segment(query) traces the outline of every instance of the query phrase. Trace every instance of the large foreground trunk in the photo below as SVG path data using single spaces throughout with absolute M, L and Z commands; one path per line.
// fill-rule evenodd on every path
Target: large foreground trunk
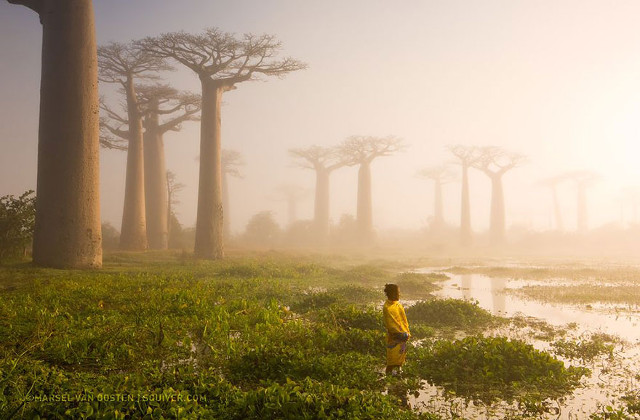
M 357 212 L 357 220 L 358 238 L 364 243 L 372 239 L 373 235 L 372 212 L 371 178 L 370 166 L 370 162 L 361 162 L 358 174 Z
M 127 157 L 126 179 L 124 203 L 120 242 L 120 248 L 124 250 L 141 251 L 147 249 L 144 179 L 144 160 L 143 139 L 142 120 L 138 108 L 135 89 L 131 78 L 126 86 L 129 127 L 129 137 Z
M 37 2 L 14 2 L 38 8 L 43 29 L 41 92 L 39 134 L 36 215 L 33 249 L 33 260 L 38 265 L 63 268 L 91 268 L 100 267 L 102 263 L 101 230 L 99 204 L 99 148 L 97 63 L 93 6 L 90 0 L 48 0 Z
M 230 200 L 229 196 L 228 175 L 224 170 L 222 173 L 222 184 L 223 216 L 223 238 L 226 242 L 231 238 L 230 216 Z
M 168 210 L 168 191 L 163 137 L 159 127 L 157 114 L 153 113 L 146 118 L 144 141 L 144 172 L 145 194 L 146 225 L 149 249 L 160 250 L 168 249 L 168 225 L 169 221 Z
M 316 227 L 316 232 L 318 240 L 321 244 L 326 242 L 328 240 L 329 230 L 329 195 L 330 185 L 329 181 L 330 171 L 323 169 L 316 169 L 316 183 L 314 209 L 314 219 Z
M 463 246 L 469 246 L 472 241 L 471 219 L 470 210 L 469 183 L 468 178 L 468 167 L 463 164 L 462 171 L 462 178 L 461 201 L 461 222 L 460 226 L 461 244 Z
M 221 102 L 223 90 L 220 86 L 209 81 L 203 81 L 200 153 L 200 163 L 197 220 L 196 225 L 195 254 L 198 258 L 217 259 L 224 257 L 223 236 L 222 172 L 221 167 L 221 138 L 220 134 L 221 120 Z
M 505 219 L 504 196 L 502 182 L 502 178 L 499 174 L 491 177 L 492 186 L 491 201 L 490 228 L 490 234 L 491 244 L 498 245 L 503 243 L 505 239 Z

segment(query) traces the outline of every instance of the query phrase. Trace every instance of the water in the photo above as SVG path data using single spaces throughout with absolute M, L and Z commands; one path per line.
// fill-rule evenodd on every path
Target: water
M 524 299 L 509 291 L 528 286 L 549 285 L 557 286 L 566 285 L 575 285 L 576 281 L 571 283 L 553 280 L 543 281 L 531 281 L 502 278 L 492 278 L 484 275 L 472 274 L 465 274 L 459 275 L 447 273 L 449 280 L 438 283 L 443 288 L 433 294 L 440 297 L 472 300 L 476 300 L 481 307 L 489 311 L 495 315 L 509 317 L 520 315 L 534 317 L 545 321 L 552 325 L 563 326 L 573 323 L 577 324 L 578 328 L 586 332 L 603 332 L 616 335 L 630 342 L 640 342 L 640 314 L 629 312 L 616 311 L 614 305 L 591 305 L 591 307 L 566 304 L 556 304 Z
M 640 327 L 640 313 L 632 311 L 622 311 L 613 305 L 578 305 L 549 303 L 525 299 L 513 292 L 520 288 L 530 286 L 547 286 L 576 285 L 575 281 L 570 283 L 555 279 L 540 280 L 526 280 L 491 277 L 477 274 L 456 274 L 446 273 L 451 279 L 437 283 L 443 288 L 433 294 L 443 298 L 474 300 L 483 308 L 498 316 L 507 317 L 521 316 L 537 318 L 557 327 L 566 327 L 573 324 L 570 337 L 576 339 L 587 336 L 592 333 L 602 333 L 613 334 L 624 340 L 625 344 L 617 346 L 615 361 L 600 361 L 587 366 L 593 371 L 591 378 L 585 379 L 584 387 L 577 390 L 559 406 L 560 412 L 547 417 L 570 420 L 588 418 L 590 414 L 609 404 L 620 407 L 619 397 L 628 391 L 637 389 L 638 384 L 634 378 L 637 367 L 640 363 Z M 467 418 L 500 418 L 510 409 L 503 407 L 502 415 L 492 414 L 492 408 L 471 406 L 466 407 L 462 401 L 444 401 L 438 388 L 427 386 L 424 393 L 412 403 L 423 405 L 427 410 L 440 412 L 446 419 L 452 411 Z M 493 333 L 526 340 L 541 350 L 549 350 L 549 343 L 531 338 L 512 329 Z M 579 363 L 575 361 L 565 361 L 566 365 Z

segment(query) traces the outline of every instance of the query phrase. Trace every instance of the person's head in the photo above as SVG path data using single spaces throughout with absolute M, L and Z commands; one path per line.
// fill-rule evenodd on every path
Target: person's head
M 397 285 L 395 284 L 386 284 L 384 290 L 385 293 L 389 301 L 395 301 L 399 300 L 399 290 Z

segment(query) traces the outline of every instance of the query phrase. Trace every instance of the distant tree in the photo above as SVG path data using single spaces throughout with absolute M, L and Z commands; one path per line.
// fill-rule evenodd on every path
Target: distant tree
M 588 230 L 588 214 L 586 192 L 588 188 L 593 186 L 600 178 L 600 175 L 595 172 L 587 170 L 569 172 L 564 175 L 575 183 L 577 190 L 577 230 L 581 233 L 586 233 Z
M 180 131 L 183 122 L 198 120 L 197 115 L 200 111 L 201 100 L 199 96 L 188 92 L 180 92 L 166 85 L 138 86 L 139 102 L 143 104 L 144 122 L 144 168 L 145 202 L 148 244 L 150 249 L 168 249 L 168 236 L 169 216 L 168 209 L 166 165 L 164 146 L 164 134 L 170 131 Z
M 108 118 L 117 123 L 119 127 L 115 128 L 103 122 L 103 127 L 107 128 L 112 134 L 128 140 L 125 195 L 120 241 L 120 248 L 127 250 L 143 250 L 147 248 L 146 216 L 144 182 L 144 167 L 143 130 L 142 121 L 144 113 L 139 96 L 136 92 L 136 81 L 146 79 L 157 79 L 156 72 L 170 69 L 164 60 L 139 49 L 132 43 L 126 44 L 113 42 L 98 48 L 99 79 L 103 82 L 120 84 L 126 100 L 127 118 L 121 117 L 102 102 L 102 108 L 106 113 Z M 126 124 L 126 129 L 121 127 Z
M 31 244 L 35 225 L 35 200 L 34 191 L 30 190 L 24 193 L 17 198 L 12 195 L 7 195 L 0 198 L 0 263 L 10 257 L 15 257 L 24 255 L 28 246 Z
M 560 175 L 552 177 L 546 178 L 540 181 L 539 180 L 539 184 L 550 189 L 552 196 L 552 201 L 554 212 L 555 225 L 555 229 L 560 232 L 564 231 L 564 226 L 558 197 L 557 194 L 557 185 L 567 180 L 566 175 Z
M 448 150 L 453 154 L 456 159 L 455 163 L 460 165 L 462 170 L 461 205 L 460 232 L 461 246 L 467 246 L 471 245 L 473 239 L 472 237 L 470 199 L 468 173 L 469 169 L 475 164 L 479 157 L 479 152 L 478 147 L 459 145 L 448 146 Z
M 91 0 L 60 1 L 42 0 L 9 0 L 9 3 L 23 5 L 38 13 L 43 29 L 41 82 L 40 87 L 40 114 L 39 121 L 36 219 L 33 243 L 33 262 L 38 265 L 62 268 L 99 268 L 102 264 L 99 188 L 99 133 L 97 63 L 93 4 Z
M 454 180 L 455 176 L 447 166 L 435 166 L 433 167 L 425 168 L 419 172 L 419 176 L 429 179 L 434 181 L 434 212 L 432 228 L 435 230 L 441 230 L 445 225 L 442 195 L 442 185 L 443 185 Z
M 249 221 L 246 227 L 245 236 L 245 240 L 251 244 L 263 246 L 272 246 L 276 244 L 281 234 L 281 229 L 275 220 L 272 211 L 262 211 L 253 216 Z
M 295 148 L 289 150 L 290 155 L 296 160 L 296 164 L 302 168 L 314 170 L 316 175 L 314 213 L 315 235 L 317 235 L 321 243 L 326 242 L 329 233 L 330 207 L 330 174 L 335 170 L 346 165 L 344 157 L 339 154 L 336 148 L 317 146 L 315 145 L 307 148 Z
M 157 37 L 148 37 L 138 43 L 139 47 L 144 51 L 162 59 L 172 59 L 188 68 L 197 74 L 202 84 L 202 106 L 199 184 L 195 247 L 195 256 L 202 258 L 218 259 L 224 257 L 221 149 L 221 139 L 220 122 L 222 97 L 223 93 L 236 88 L 238 83 L 256 79 L 260 75 L 281 77 L 291 72 L 305 68 L 304 64 L 291 58 L 277 59 L 281 44 L 271 35 L 256 36 L 251 34 L 246 34 L 240 37 L 212 28 L 198 35 L 181 32 L 166 33 Z
M 490 236 L 492 244 L 500 244 L 504 242 L 506 229 L 504 195 L 502 181 L 503 175 L 510 170 L 519 166 L 525 161 L 525 156 L 507 151 L 501 148 L 493 146 L 481 147 L 479 157 L 475 162 L 473 166 L 483 172 L 490 178 L 492 187 L 491 200 L 490 223 Z
M 169 217 L 167 221 L 168 247 L 173 248 L 172 243 L 176 243 L 181 242 L 177 239 L 182 231 L 182 227 L 178 220 L 174 208 L 180 202 L 177 197 L 177 193 L 184 189 L 185 185 L 179 182 L 177 182 L 175 173 L 171 171 L 166 171 L 167 203 L 167 213 Z
M 272 199 L 278 201 L 284 201 L 287 203 L 288 213 L 287 211 L 288 219 L 288 225 L 291 225 L 297 221 L 297 209 L 298 203 L 309 195 L 309 190 L 299 185 L 289 184 L 283 184 L 275 189 L 275 194 L 271 196 Z
M 243 178 L 239 168 L 245 164 L 241 153 L 235 150 L 223 149 L 221 158 L 222 172 L 223 213 L 224 215 L 223 222 L 223 235 L 226 240 L 230 239 L 231 235 L 230 222 L 230 210 L 229 187 L 228 183 L 230 175 L 237 178 Z
M 362 136 L 351 136 L 344 141 L 339 147 L 339 153 L 348 166 L 359 165 L 358 178 L 357 209 L 357 213 L 356 217 L 358 230 L 358 238 L 363 243 L 373 240 L 372 198 L 371 189 L 371 164 L 376 158 L 393 155 L 403 149 L 404 145 L 401 139 L 393 136 L 382 137 Z

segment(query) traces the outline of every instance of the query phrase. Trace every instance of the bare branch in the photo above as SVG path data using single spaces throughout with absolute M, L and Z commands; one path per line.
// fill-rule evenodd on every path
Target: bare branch
M 290 72 L 306 68 L 306 64 L 288 57 L 280 60 L 275 59 L 282 45 L 271 35 L 256 36 L 251 34 L 246 34 L 239 38 L 233 34 L 223 32 L 215 28 L 209 28 L 202 34 L 191 34 L 184 32 L 165 33 L 157 37 L 148 37 L 136 43 L 140 50 L 162 59 L 172 59 L 192 70 L 199 75 L 200 79 L 213 81 L 229 89 L 236 83 L 255 79 L 257 74 L 281 77 Z
M 501 176 L 508 171 L 516 167 L 520 166 L 526 161 L 526 157 L 523 155 L 507 151 L 497 146 L 487 146 L 479 149 L 479 156 L 472 165 L 474 167 L 482 171 L 490 177 L 497 176 Z
M 356 164 L 369 163 L 378 157 L 389 156 L 405 149 L 406 146 L 401 139 L 394 136 L 381 137 L 365 136 L 352 136 L 343 141 L 338 148 L 339 155 L 342 156 L 347 165 L 351 166 Z
M 430 179 L 443 184 L 454 181 L 456 177 L 449 167 L 445 165 L 436 166 L 425 168 L 418 172 L 418 176 Z
M 22 5 L 34 11 L 39 14 L 41 13 L 42 7 L 42 0 L 8 0 L 9 3 L 13 4 Z
M 154 73 L 161 71 L 172 70 L 172 67 L 167 64 L 165 60 L 140 49 L 133 43 L 126 44 L 113 42 L 97 48 L 99 72 L 99 80 L 109 83 L 119 83 L 123 84 L 134 79 L 143 79 L 154 80 L 158 78 Z

